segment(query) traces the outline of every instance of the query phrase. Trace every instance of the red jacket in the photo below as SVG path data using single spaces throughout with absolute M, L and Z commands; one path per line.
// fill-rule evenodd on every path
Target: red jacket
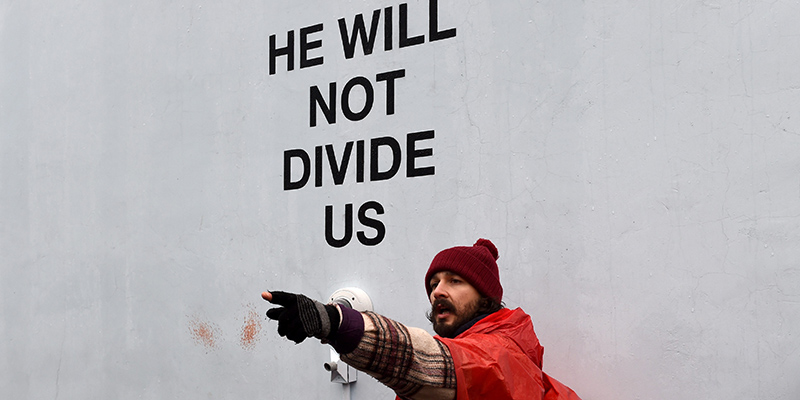
M 498 400 L 581 400 L 576 394 L 566 386 L 542 372 L 542 362 L 543 350 L 534 331 L 530 316 L 520 309 L 511 310 L 504 308 L 484 318 L 454 339 L 435 337 L 449 348 L 455 364 L 457 388 L 456 400 L 481 400 L 485 399 Z

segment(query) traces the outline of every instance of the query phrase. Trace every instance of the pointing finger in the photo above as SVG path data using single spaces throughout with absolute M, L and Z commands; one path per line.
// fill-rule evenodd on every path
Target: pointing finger
M 277 304 L 285 306 L 291 305 L 295 303 L 297 295 L 290 293 L 278 291 L 274 291 L 270 292 L 266 292 L 262 293 L 262 298 L 274 304 Z

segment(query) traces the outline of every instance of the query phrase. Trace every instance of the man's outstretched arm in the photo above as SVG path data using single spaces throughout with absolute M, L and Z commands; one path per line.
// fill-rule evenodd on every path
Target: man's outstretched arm
M 262 297 L 266 300 L 284 307 L 271 309 L 266 315 L 279 321 L 278 333 L 300 344 L 305 337 L 314 336 L 329 342 L 341 355 L 342 360 L 354 367 L 374 377 L 397 393 L 401 398 L 414 399 L 443 399 L 450 400 L 455 397 L 456 380 L 452 357 L 447 347 L 420 328 L 411 328 L 378 314 L 370 312 L 361 313 L 348 308 L 321 304 L 301 295 L 295 295 L 301 303 L 314 302 L 314 306 L 296 307 L 298 300 L 289 296 L 275 295 L 282 292 L 263 292 Z M 323 338 L 313 327 L 318 319 L 324 323 L 324 314 L 328 314 L 328 320 L 337 320 L 338 326 L 328 330 L 334 332 Z M 339 315 L 333 316 L 329 307 L 334 307 Z
M 419 328 L 407 327 L 400 323 L 375 313 L 360 313 L 364 322 L 364 333 L 356 348 L 352 352 L 341 355 L 342 360 L 356 368 L 369 374 L 396 392 L 401 398 L 416 399 L 454 399 L 456 383 L 453 361 L 448 348 L 425 331 Z

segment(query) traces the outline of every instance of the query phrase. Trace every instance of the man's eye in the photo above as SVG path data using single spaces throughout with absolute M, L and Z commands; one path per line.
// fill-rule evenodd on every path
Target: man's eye
M 432 290 L 435 289 L 438 284 L 438 282 L 432 282 L 430 285 L 430 287 Z

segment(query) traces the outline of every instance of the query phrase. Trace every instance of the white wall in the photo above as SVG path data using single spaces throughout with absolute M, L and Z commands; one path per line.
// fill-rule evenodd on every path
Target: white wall
M 800 137 L 799 6 L 794 2 L 581 2 L 439 1 L 438 29 L 456 28 L 455 37 L 430 42 L 427 1 L 408 1 L 408 36 L 425 35 L 424 44 L 399 48 L 399 3 L 375 1 L 197 2 L 135 2 L 68 1 L 0 2 L 0 392 L 3 398 L 263 398 L 342 399 L 344 390 L 321 369 L 329 349 L 311 342 L 296 346 L 278 337 L 258 293 L 267 289 L 298 291 L 323 300 L 338 287 L 356 285 L 370 292 L 377 311 L 412 325 L 427 327 L 422 276 L 435 252 L 485 236 L 498 244 L 506 304 L 529 311 L 545 349 L 545 370 L 575 389 L 585 399 L 796 399 L 800 394 L 800 267 Z M 395 178 L 357 183 L 354 158 L 342 185 L 333 185 L 327 164 L 322 187 L 283 190 L 284 152 L 333 145 L 339 156 L 347 142 L 392 136 L 407 156 L 406 133 L 433 130 L 436 136 L 417 143 L 434 154 L 417 158 L 416 167 L 434 166 L 434 175 L 407 178 L 405 158 Z M 350 79 L 403 69 L 406 76 L 395 81 L 394 114 L 386 115 L 386 83 L 376 83 L 374 108 L 363 120 L 309 123 L 310 87 L 344 86 Z M 381 22 L 375 53 L 344 59 L 337 21 L 392 6 L 394 47 L 385 52 Z M 334 205 L 334 236 L 344 231 L 344 205 L 370 202 L 379 202 L 385 213 L 366 213 L 386 229 L 380 244 L 368 247 L 355 240 L 337 249 L 325 242 L 325 205 Z M 285 57 L 277 59 L 275 74 L 269 74 L 269 36 L 285 45 L 287 31 L 300 29 L 322 23 L 324 28 L 308 37 L 322 43 L 307 54 L 325 59 L 317 66 L 287 70 Z M 353 399 L 392 398 L 391 392 L 364 375 L 352 388 Z M 361 109 L 364 90 L 355 88 L 350 108 Z M 377 230 L 356 222 L 354 229 L 374 238 Z

